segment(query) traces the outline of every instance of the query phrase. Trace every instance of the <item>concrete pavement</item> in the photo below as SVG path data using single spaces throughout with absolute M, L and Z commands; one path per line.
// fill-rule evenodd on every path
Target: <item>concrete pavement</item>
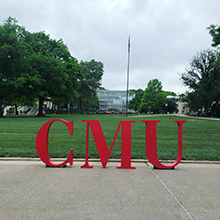
M 15 159 L 11 160 L 6 158 L 0 160 L 0 219 L 6 220 L 9 219 L 75 219 L 97 220 L 102 219 L 108 220 L 113 219 L 140 220 L 144 219 L 157 220 L 220 219 L 220 164 L 208 163 L 181 163 L 173 170 L 153 170 L 151 164 L 143 160 L 136 161 L 132 161 L 132 165 L 137 167 L 135 170 L 131 170 L 115 169 L 121 162 L 108 162 L 107 167 L 103 169 L 101 163 L 96 161 L 91 162 L 93 169 L 81 169 L 80 166 L 85 162 L 75 159 L 72 167 L 68 166 L 65 168 L 46 168 L 44 164 L 39 160 L 29 160 Z

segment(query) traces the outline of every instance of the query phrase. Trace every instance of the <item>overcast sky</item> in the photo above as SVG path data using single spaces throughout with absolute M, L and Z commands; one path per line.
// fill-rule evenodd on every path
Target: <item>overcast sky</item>
M 183 72 L 196 53 L 211 47 L 211 37 L 206 29 L 210 24 L 220 24 L 220 0 L 31 0 L 0 0 L 0 24 L 9 16 L 15 17 L 21 25 L 31 32 L 45 31 L 51 38 L 58 39 L 62 38 L 64 42 L 68 47 L 72 55 L 80 62 L 81 60 L 88 61 L 92 59 L 103 62 L 105 72 L 103 77 L 102 84 L 106 89 L 113 90 L 126 90 L 126 83 L 128 52 L 128 37 L 130 34 L 131 39 L 130 68 L 130 89 L 146 88 L 147 84 L 151 79 L 158 78 L 162 83 L 164 90 L 178 93 L 182 93 L 186 90 L 179 78 L 179 73 Z

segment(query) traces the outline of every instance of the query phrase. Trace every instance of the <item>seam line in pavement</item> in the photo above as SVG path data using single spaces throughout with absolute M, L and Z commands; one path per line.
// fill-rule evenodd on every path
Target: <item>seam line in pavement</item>
M 180 206 L 189 217 L 191 220 L 194 220 L 192 217 L 185 208 L 175 196 L 171 191 L 165 184 L 157 175 L 150 166 L 146 163 L 146 164 L 151 171 L 154 175 L 161 183 L 165 188 L 171 195 Z

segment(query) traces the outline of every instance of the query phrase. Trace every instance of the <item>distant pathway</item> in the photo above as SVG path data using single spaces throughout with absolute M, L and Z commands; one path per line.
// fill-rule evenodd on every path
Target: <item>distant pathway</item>
M 214 118 L 204 117 L 200 117 L 190 116 L 182 114 L 174 114 L 175 116 L 186 117 L 193 118 L 202 119 L 211 120 L 215 120 L 220 121 L 220 118 Z
M 170 114 L 173 116 L 187 117 L 190 118 L 202 119 L 209 120 L 215 120 L 220 121 L 220 118 L 215 118 L 201 117 L 190 116 L 182 114 Z M 164 116 L 169 117 L 168 115 L 164 114 L 155 114 L 155 115 L 153 114 L 151 115 L 145 115 L 131 116 L 129 117 L 151 117 L 160 116 Z

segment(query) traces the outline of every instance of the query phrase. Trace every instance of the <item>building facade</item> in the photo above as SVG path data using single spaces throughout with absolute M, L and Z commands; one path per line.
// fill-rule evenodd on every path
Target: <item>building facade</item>
M 187 114 L 189 113 L 189 109 L 186 102 L 182 102 L 181 98 L 178 96 L 168 96 L 166 97 L 172 100 L 176 103 L 176 107 L 178 111 L 179 114 Z
M 122 111 L 126 110 L 126 96 L 127 92 L 126 91 L 114 90 L 99 90 L 98 89 L 97 94 L 100 104 L 100 110 L 115 110 Z M 129 94 L 128 97 L 128 102 L 132 100 L 135 96 L 135 94 Z

